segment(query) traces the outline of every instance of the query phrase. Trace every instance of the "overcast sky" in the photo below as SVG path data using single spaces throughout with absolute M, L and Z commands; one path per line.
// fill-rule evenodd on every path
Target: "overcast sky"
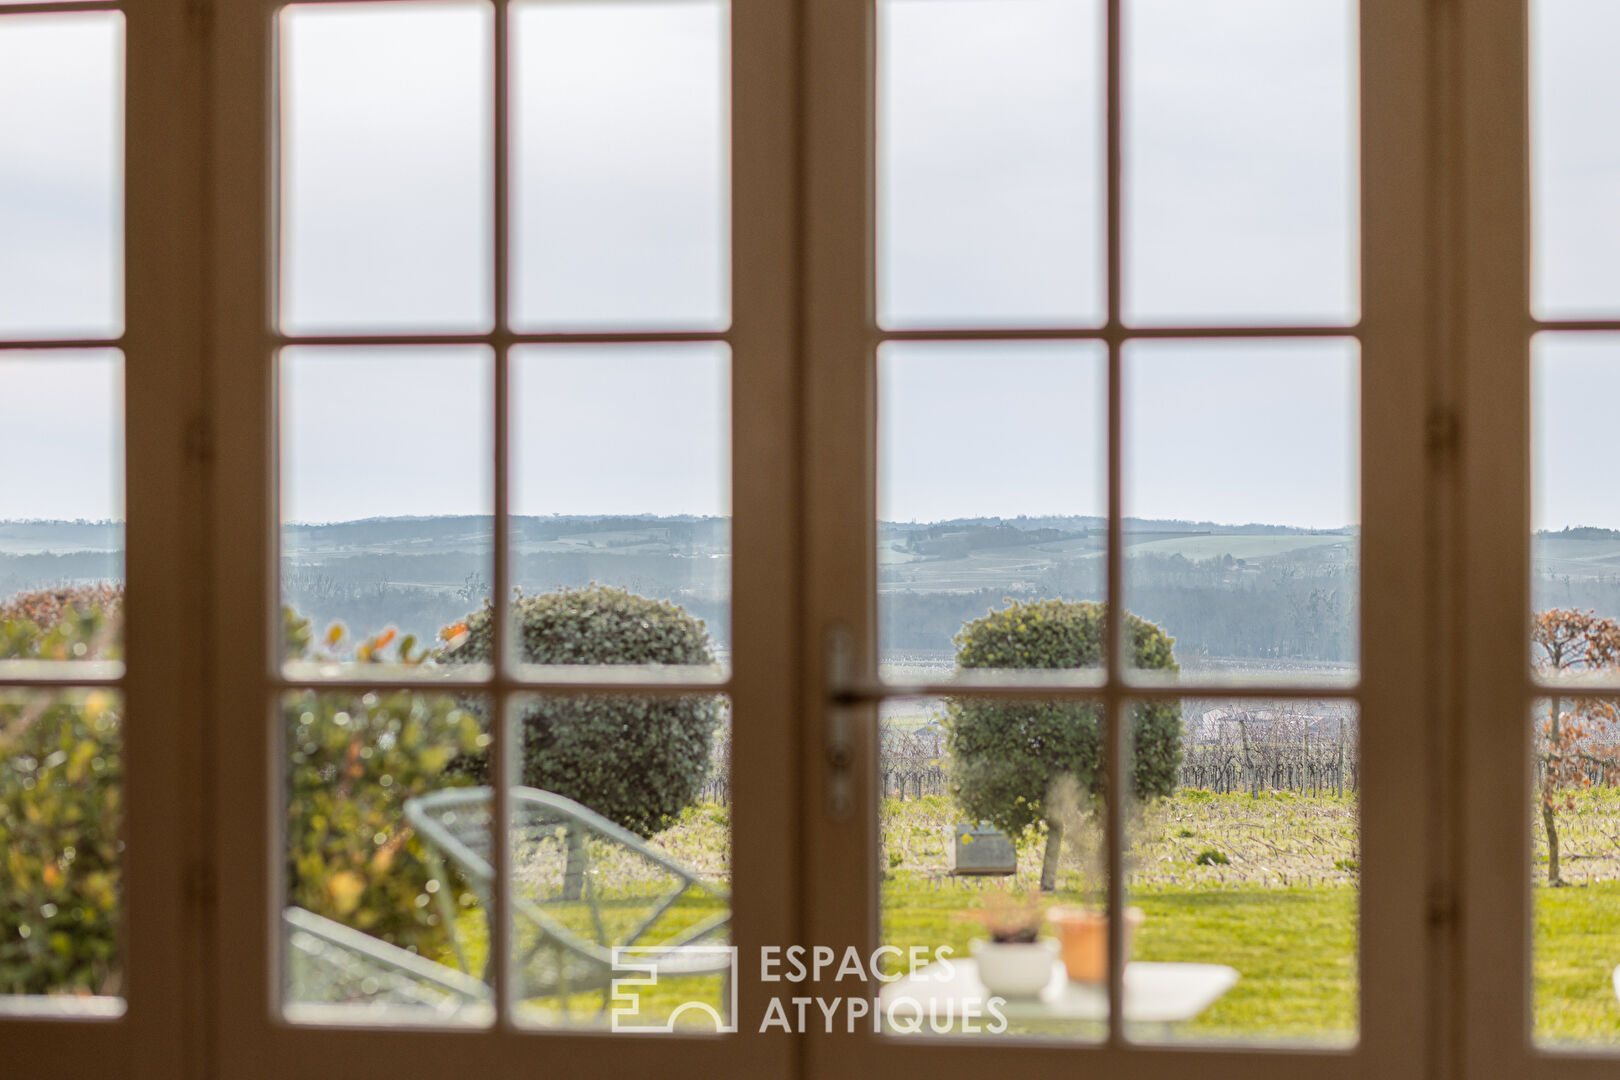
M 1133 323 L 1351 322 L 1357 317 L 1354 5 L 1350 0 L 1129 0 L 1125 33 L 1124 313 Z M 1100 0 L 884 0 L 880 4 L 879 313 L 888 327 L 1096 325 L 1104 318 L 1102 32 Z M 725 7 L 709 0 L 515 4 L 512 315 L 518 329 L 717 329 L 728 322 Z M 304 7 L 284 20 L 286 234 L 283 322 L 293 330 L 487 330 L 492 322 L 488 9 L 482 3 Z M 1331 342 L 1138 344 L 1126 353 L 1126 509 L 1133 515 L 1335 526 L 1356 520 L 1354 347 Z M 893 346 L 880 363 L 882 516 L 899 520 L 1102 511 L 1103 360 L 1089 345 Z M 0 336 L 100 335 L 118 327 L 116 15 L 0 18 L 0 318 Z M 513 510 L 526 513 L 724 513 L 728 510 L 726 355 L 714 346 L 529 350 L 515 357 Z M 296 521 L 488 510 L 490 361 L 481 349 L 307 350 L 284 358 L 285 514 Z M 119 385 L 113 363 L 0 357 L 0 453 L 58 432 L 51 482 L 3 481 L 0 518 L 119 515 L 108 416 Z M 1620 289 L 1620 213 L 1604 195 L 1620 182 L 1620 136 L 1571 142 L 1566 98 L 1620 94 L 1600 36 L 1542 22 L 1538 56 L 1553 56 L 1558 86 L 1538 102 L 1570 180 L 1559 201 L 1571 221 L 1541 251 L 1537 296 L 1576 306 Z M 1569 521 L 1620 524 L 1601 499 L 1574 489 L 1551 500 Z M 1598 1 L 1557 6 L 1604 13 L 1620 34 L 1620 15 Z

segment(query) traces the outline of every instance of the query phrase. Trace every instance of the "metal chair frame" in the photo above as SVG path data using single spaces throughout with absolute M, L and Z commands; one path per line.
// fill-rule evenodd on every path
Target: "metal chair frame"
M 512 916 L 538 931 L 538 940 L 516 959 L 515 970 L 529 970 L 543 953 L 553 954 L 558 977 L 553 984 L 542 980 L 529 993 L 562 996 L 565 1013 L 571 992 L 608 988 L 620 971 L 613 961 L 613 947 L 635 945 L 696 885 L 725 900 L 729 894 L 647 844 L 641 838 L 577 802 L 551 792 L 522 786 L 511 789 L 511 804 L 515 831 L 536 818 L 568 830 L 570 845 L 594 838 L 625 849 L 668 873 L 679 882 L 623 940 L 610 941 L 601 913 L 601 898 L 591 874 L 582 872 L 580 899 L 589 906 L 594 940 L 570 929 L 531 897 L 511 894 Z M 455 865 L 489 911 L 496 877 L 489 858 L 494 791 L 488 786 L 446 789 L 406 801 L 405 819 L 418 833 L 443 882 L 444 859 Z M 699 956 L 681 953 L 680 946 L 715 943 L 730 927 L 728 910 L 697 923 L 674 936 L 637 950 L 638 972 L 650 965 L 658 976 L 720 974 L 730 981 L 730 963 L 717 961 L 710 950 Z M 435 894 L 442 916 L 451 929 L 457 958 L 465 971 L 472 974 L 454 927 L 458 913 L 452 889 L 442 886 Z M 729 1002 L 729 986 L 725 986 L 721 998 Z M 602 1008 L 605 1013 L 609 999 L 605 993 Z

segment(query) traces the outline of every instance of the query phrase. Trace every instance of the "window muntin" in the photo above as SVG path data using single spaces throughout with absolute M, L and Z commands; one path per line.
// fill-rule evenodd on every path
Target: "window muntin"
M 1251 887 L 1267 931 L 1246 946 L 1175 917 L 1162 884 L 1141 882 L 1162 921 L 1136 934 L 1138 958 L 1214 961 L 1246 968 L 1228 1002 L 1174 1037 L 1232 1039 L 1245 1044 L 1353 1047 L 1359 1039 L 1359 792 L 1344 792 L 1359 746 L 1359 259 L 1355 57 L 1359 50 L 1355 5 L 1234 5 L 1189 14 L 1182 7 L 1124 3 L 1116 9 L 1107 54 L 1121 59 L 1115 72 L 1074 58 L 1089 55 L 1085 33 L 1066 38 L 1074 80 L 1106 76 L 1107 172 L 1120 197 L 1108 201 L 1104 248 L 1111 292 L 1106 323 L 988 319 L 940 286 L 928 319 L 886 317 L 894 266 L 929 264 L 943 278 L 951 258 L 893 226 L 900 219 L 900 138 L 883 120 L 893 102 L 905 100 L 898 17 L 878 20 L 877 328 L 879 681 L 855 692 L 878 702 L 877 801 L 887 842 L 928 827 L 890 781 L 911 742 L 943 734 L 940 753 L 955 760 L 948 791 L 974 808 L 949 824 L 998 813 L 1015 833 L 1032 820 L 1055 820 L 1057 783 L 1042 770 L 1043 754 L 1073 759 L 1082 791 L 1072 834 L 1092 836 L 1091 873 L 1078 852 L 1036 858 L 1019 884 L 1054 876 L 1059 898 L 1122 912 L 1134 886 L 1130 860 L 1178 839 L 1138 835 L 1145 820 L 1162 827 L 1165 791 L 1118 784 L 1133 750 L 1219 752 L 1200 725 L 1210 712 L 1235 715 L 1255 735 L 1235 805 L 1238 832 L 1263 826 L 1237 800 L 1304 797 L 1329 801 L 1340 843 L 1293 873 L 1234 875 L 1195 862 L 1185 868 L 1191 907 Z M 1131 616 L 1153 595 L 1146 562 L 1156 543 L 1188 562 L 1227 555 L 1230 581 L 1205 582 L 1201 620 L 1163 631 L 1192 638 L 1222 621 L 1262 625 L 1273 615 L 1245 611 L 1247 565 L 1323 577 L 1297 598 L 1335 609 L 1287 645 L 1273 642 L 1247 656 L 1191 656 L 1179 672 L 1135 670 L 1160 654 Z M 975 571 L 988 597 L 941 656 L 912 656 L 892 645 L 897 596 L 915 554 L 960 592 Z M 1000 461 L 1007 480 L 954 489 L 986 501 L 941 521 L 884 518 L 908 496 L 896 478 L 917 475 L 930 447 L 954 436 L 982 446 L 969 476 Z M 884 945 L 919 929 L 906 885 L 917 885 L 917 861 L 892 842 L 876 898 Z M 1086 101 L 1028 93 L 1020 110 L 988 115 L 986 127 L 1087 130 Z M 1160 1039 L 1141 1023 L 1142 998 L 1075 1024 L 1023 1030 L 1116 1044 Z M 917 422 L 915 400 L 927 400 L 896 376 L 906 353 L 934 360 L 932 425 Z M 1306 745 L 1333 730 L 1338 786 L 1325 789 L 1308 775 Z M 1137 736 L 1133 718 L 1197 708 L 1177 735 Z M 966 7 L 893 0 L 894 15 L 972 18 Z M 1298 970 L 1323 972 L 1319 984 L 1293 986 L 1283 971 L 1304 945 L 1327 950 Z M 1030 29 L 997 26 L 991 36 L 1022 34 L 1021 47 L 1038 57 L 1052 46 Z M 1126 961 L 1117 949 L 1133 931 L 1114 924 L 1110 979 L 1125 978 Z M 997 808 L 995 793 L 1026 787 L 1022 809 Z M 1286 991 L 1299 1008 L 1256 1010 L 1253 1003 Z M 1052 640 L 1092 635 L 1059 663 Z M 957 152 L 999 160 L 994 138 Z M 1100 504 L 1091 519 L 1045 505 Z M 1091 196 L 1084 177 L 1067 177 L 1078 206 Z M 1243 54 L 1242 70 L 1211 66 L 1214 56 Z M 939 549 L 902 552 L 914 530 Z M 1016 495 L 1037 488 L 1028 510 L 1004 508 Z M 1301 927 L 1288 916 L 1306 909 L 1327 922 Z M 1063 697 L 1042 701 L 1036 685 L 1063 685 Z M 968 218 L 997 204 L 977 191 Z M 954 377 L 948 358 L 978 363 Z M 1040 275 L 1006 278 L 1012 292 Z M 981 733 L 1000 720 L 1004 742 Z M 1168 204 L 1174 184 L 1193 194 Z
M 727 7 L 713 3 L 600 4 L 294 4 L 280 10 L 282 133 L 279 348 L 282 596 L 289 603 L 274 713 L 288 816 L 281 965 L 284 1015 L 298 1023 L 594 1026 L 601 1015 L 616 917 L 640 880 L 600 849 L 652 845 L 697 827 L 714 936 L 725 942 L 730 840 L 726 811 L 686 807 L 729 794 L 730 414 L 729 302 L 725 302 Z M 382 971 L 332 973 L 321 932 L 374 931 L 373 967 L 410 968 L 399 950 L 419 952 L 437 990 L 416 1000 Z M 406 184 L 353 211 L 355 160 L 384 173 L 411 162 Z M 329 812 L 309 814 L 298 784 L 312 776 L 353 777 Z M 684 894 L 638 941 L 682 940 Z M 562 813 L 563 849 L 542 838 L 541 813 Z M 462 685 L 455 693 L 412 693 L 424 680 Z M 402 78 L 423 101 L 384 92 Z M 427 87 L 409 76 L 425 63 L 435 72 Z M 356 81 L 349 54 L 377 78 Z M 637 692 L 574 695 L 589 685 Z
M 1611 916 L 1620 870 L 1603 838 L 1613 833 L 1620 814 L 1620 716 L 1612 699 L 1585 687 L 1613 687 L 1620 678 L 1620 600 L 1606 562 L 1620 523 L 1600 463 L 1607 454 L 1605 404 L 1620 387 L 1620 321 L 1616 321 L 1617 268 L 1610 250 L 1616 227 L 1609 194 L 1617 174 L 1615 144 L 1602 120 L 1620 92 L 1606 57 L 1620 30 L 1610 6 L 1574 0 L 1537 0 L 1529 5 L 1529 288 L 1525 306 L 1535 328 L 1528 347 L 1530 486 L 1529 582 L 1531 679 L 1521 704 L 1528 728 L 1520 750 L 1529 760 L 1529 904 L 1529 1026 L 1533 1043 L 1542 1049 L 1615 1051 L 1620 1033 L 1613 1020 L 1616 993 L 1614 950 L 1620 947 L 1620 928 Z
M 1620 1037 L 1611 1021 L 1616 991 L 1608 955 L 1620 935 L 1608 902 L 1620 885 L 1620 867 L 1605 838 L 1614 832 L 1620 783 L 1620 711 L 1611 698 L 1582 688 L 1614 685 L 1620 660 L 1615 648 L 1620 607 L 1607 563 L 1619 523 L 1607 488 L 1595 482 L 1591 463 L 1605 454 L 1606 404 L 1620 384 L 1620 335 L 1612 332 L 1542 332 L 1531 343 L 1532 535 L 1530 539 L 1531 663 L 1534 680 L 1542 689 L 1527 702 L 1530 782 L 1531 1002 L 1534 1038 L 1541 1047 L 1615 1049 Z

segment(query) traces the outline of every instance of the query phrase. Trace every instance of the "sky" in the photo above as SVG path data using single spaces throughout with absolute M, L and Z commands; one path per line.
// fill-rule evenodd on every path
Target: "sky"
M 1123 310 L 1128 323 L 1350 322 L 1357 317 L 1355 5 L 1351 0 L 1129 0 L 1124 33 Z M 1096 325 L 1104 318 L 1102 5 L 1100 0 L 879 0 L 878 313 L 885 328 Z M 726 7 L 715 0 L 514 4 L 512 319 L 518 330 L 717 329 L 727 324 Z M 284 155 L 283 324 L 291 331 L 485 331 L 492 325 L 490 11 L 483 3 L 295 6 L 282 20 Z M 1354 345 L 1328 342 L 1138 343 L 1125 353 L 1124 498 L 1129 515 L 1335 527 L 1356 521 Z M 889 345 L 879 361 L 880 515 L 891 520 L 1102 512 L 1103 361 L 1088 344 Z M 104 334 L 118 327 L 118 17 L 81 14 L 0 19 L 0 145 L 19 148 L 0 159 L 0 336 Z M 512 508 L 521 513 L 727 513 L 728 355 L 709 346 L 531 349 L 514 356 Z M 300 350 L 281 358 L 284 517 L 304 521 L 483 511 L 490 505 L 490 357 L 480 349 Z M 1537 19 L 1538 307 L 1585 311 L 1620 284 L 1619 135 L 1582 124 L 1575 101 L 1620 95 L 1620 79 L 1601 44 L 1620 31 L 1620 13 L 1596 0 L 1562 0 Z M 37 432 L 54 415 L 105 416 L 117 366 L 84 362 L 42 380 L 39 359 L 0 355 L 0 430 Z M 72 442 L 74 483 L 3 482 L 0 518 L 119 516 L 113 428 L 82 424 Z M 1541 493 L 1537 523 L 1620 523 L 1600 493 L 1577 483 Z M 1569 14 L 1601 16 L 1611 36 L 1579 31 Z M 1595 360 L 1579 378 L 1607 377 Z

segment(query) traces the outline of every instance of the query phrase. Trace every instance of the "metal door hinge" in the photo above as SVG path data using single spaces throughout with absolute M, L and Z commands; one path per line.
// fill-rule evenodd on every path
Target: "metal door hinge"
M 217 899 L 217 884 L 213 866 L 205 862 L 196 862 L 188 866 L 185 881 L 185 896 L 187 904 L 195 911 L 209 911 L 214 907 Z
M 1427 922 L 1432 929 L 1441 930 L 1448 928 L 1455 922 L 1458 914 L 1458 906 L 1454 892 L 1447 885 L 1435 884 L 1428 889 L 1425 904 Z
M 1436 407 L 1429 410 L 1425 422 L 1425 449 L 1431 457 L 1449 456 L 1454 452 L 1460 442 L 1460 423 L 1455 410 L 1443 407 Z
M 194 416 L 187 423 L 184 436 L 184 454 L 188 464 L 205 466 L 213 463 L 215 447 L 213 426 L 206 416 Z
M 185 19 L 191 33 L 197 38 L 206 38 L 210 35 L 213 25 L 214 9 L 212 0 L 187 0 L 185 7 Z

